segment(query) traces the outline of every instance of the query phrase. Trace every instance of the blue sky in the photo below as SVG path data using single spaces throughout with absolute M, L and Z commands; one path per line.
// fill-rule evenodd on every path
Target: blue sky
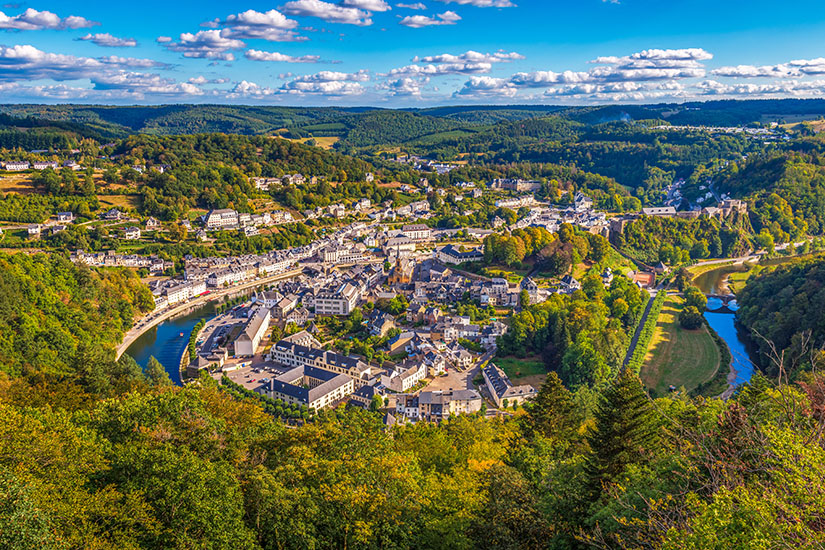
M 75 2 L 48 0 L 4 4 L 0 1 L 0 102 L 191 103 L 233 103 L 287 105 L 368 105 L 396 107 L 481 103 L 598 104 L 737 98 L 818 97 L 825 95 L 825 4 L 820 0 L 791 0 L 782 4 L 765 0 L 400 0 L 174 1 L 121 2 L 90 0 Z

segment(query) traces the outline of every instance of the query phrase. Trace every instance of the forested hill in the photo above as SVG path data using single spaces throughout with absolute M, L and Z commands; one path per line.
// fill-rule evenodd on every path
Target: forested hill
M 771 271 L 750 279 L 739 297 L 740 307 L 738 317 L 741 323 L 757 336 L 753 340 L 760 353 L 761 366 L 773 375 L 777 375 L 777 366 L 771 355 L 773 345 L 777 353 L 785 353 L 787 367 L 797 365 L 809 369 L 813 359 L 821 369 L 824 358 L 822 350 L 825 340 L 825 255 L 793 260 Z
M 780 122 L 816 118 L 825 114 L 825 100 L 788 100 L 709 101 L 680 104 L 630 105 L 587 107 L 569 107 L 536 105 L 456 106 L 421 109 L 390 110 L 373 108 L 299 107 L 233 105 L 169 105 L 145 106 L 57 105 L 0 105 L 0 112 L 17 117 L 31 117 L 82 124 L 108 138 L 121 137 L 135 132 L 168 135 L 213 132 L 248 134 L 269 134 L 281 131 L 294 132 L 298 135 L 335 136 L 354 145 L 363 144 L 403 143 L 430 134 L 459 129 L 472 131 L 476 127 L 554 115 L 588 125 L 616 121 L 663 120 L 671 124 L 723 126 L 744 125 L 757 122 Z M 388 134 L 365 137 L 364 125 L 389 124 Z

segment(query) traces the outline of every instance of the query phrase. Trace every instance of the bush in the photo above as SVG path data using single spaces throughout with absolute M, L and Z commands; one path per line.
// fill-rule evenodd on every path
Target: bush
M 700 311 L 694 306 L 685 306 L 680 313 L 679 316 L 680 325 L 687 330 L 696 330 L 702 326 L 704 319 Z

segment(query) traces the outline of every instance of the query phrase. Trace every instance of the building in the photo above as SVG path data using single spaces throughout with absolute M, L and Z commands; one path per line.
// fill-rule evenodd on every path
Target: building
M 499 369 L 492 363 L 488 363 L 482 370 L 483 379 L 487 388 L 497 407 L 510 406 L 517 403 L 521 404 L 525 401 L 534 397 L 538 392 L 533 386 L 527 385 L 514 386 L 505 373 Z
M 58 212 L 57 215 L 57 221 L 63 223 L 70 223 L 74 221 L 74 214 L 71 212 Z
M 58 163 L 54 161 L 36 161 L 32 164 L 32 168 L 36 170 L 43 170 L 49 168 L 56 170 L 58 167 Z
M 350 283 L 345 283 L 333 291 L 323 291 L 315 295 L 315 312 L 319 315 L 348 315 L 357 305 L 361 297 L 361 293 L 358 287 Z
M 125 217 L 117 208 L 113 208 L 101 215 L 101 219 L 112 221 L 117 221 Z
M 451 415 L 462 414 L 472 414 L 481 410 L 482 398 L 476 390 L 470 389 L 465 390 L 443 391 L 426 391 L 416 395 L 403 394 L 396 397 L 396 413 L 414 421 L 422 420 L 430 422 L 438 422 Z
M 388 373 L 381 376 L 381 383 L 390 390 L 400 393 L 408 391 L 414 387 L 420 382 L 426 378 L 428 369 L 426 364 L 422 361 L 413 361 L 395 369 L 388 371 Z
M 39 238 L 41 234 L 41 226 L 38 224 L 32 224 L 34 225 L 29 225 L 27 229 L 27 233 L 29 238 Z
M 135 226 L 129 226 L 124 229 L 124 238 L 127 240 L 136 240 L 140 239 L 141 233 L 140 229 Z
M 269 327 L 271 317 L 269 308 L 262 307 L 257 309 L 247 322 L 244 329 L 235 341 L 235 354 L 239 356 L 253 356 L 264 335 Z
M 331 351 L 320 349 L 320 344 L 305 331 L 303 331 L 293 336 L 275 343 L 267 355 L 266 359 L 289 367 L 313 367 L 337 373 L 346 375 L 357 380 L 358 387 L 364 384 L 371 372 L 370 365 L 352 357 L 347 356 Z
M 146 220 L 145 225 L 146 229 L 149 230 L 160 228 L 161 224 L 158 220 L 153 217 L 151 217 Z
M 209 231 L 231 229 L 235 229 L 239 227 L 239 220 L 238 213 L 231 209 L 212 209 L 204 218 L 204 225 L 208 232 Z
M 510 178 L 498 178 L 491 181 L 490 186 L 493 189 L 499 189 L 520 192 L 534 192 L 541 189 L 541 182 L 532 180 L 526 180 Z
M 402 233 L 411 239 L 417 242 L 422 242 L 430 240 L 432 236 L 432 231 L 426 224 L 413 224 L 411 225 L 404 225 L 402 228 Z
M 274 399 L 279 399 L 289 404 L 296 404 L 305 405 L 312 409 L 320 409 L 330 407 L 355 392 L 355 382 L 350 376 L 307 365 L 295 367 L 257 388 L 256 392 Z
M 22 171 L 30 169 L 30 163 L 26 161 L 10 161 L 5 163 L 4 168 L 7 171 Z
M 642 209 L 642 214 L 646 216 L 657 217 L 671 217 L 676 216 L 676 211 L 674 207 L 670 206 L 666 207 L 651 207 Z
M 592 209 L 594 203 L 592 199 L 586 195 L 580 192 L 576 192 L 574 199 L 574 207 L 577 212 L 581 212 L 586 211 Z
M 435 250 L 433 254 L 434 258 L 442 263 L 455 265 L 467 262 L 478 262 L 483 260 L 484 256 L 482 252 L 476 248 L 467 251 L 463 251 L 451 244 Z
M 163 294 L 166 299 L 167 305 L 174 305 L 188 300 L 193 297 L 197 296 L 206 292 L 206 285 L 205 281 L 197 281 L 193 282 L 187 282 L 171 286 L 164 289 Z

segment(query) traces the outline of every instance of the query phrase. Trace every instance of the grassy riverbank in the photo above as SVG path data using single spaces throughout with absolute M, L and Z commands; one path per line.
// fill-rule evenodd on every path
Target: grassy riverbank
M 690 391 L 712 379 L 720 368 L 720 352 L 712 336 L 705 325 L 696 330 L 687 330 L 681 327 L 678 318 L 683 298 L 676 296 L 669 296 L 662 308 L 640 375 L 646 386 L 658 395 L 665 395 L 671 384 L 678 388 L 684 386 L 686 390 Z

